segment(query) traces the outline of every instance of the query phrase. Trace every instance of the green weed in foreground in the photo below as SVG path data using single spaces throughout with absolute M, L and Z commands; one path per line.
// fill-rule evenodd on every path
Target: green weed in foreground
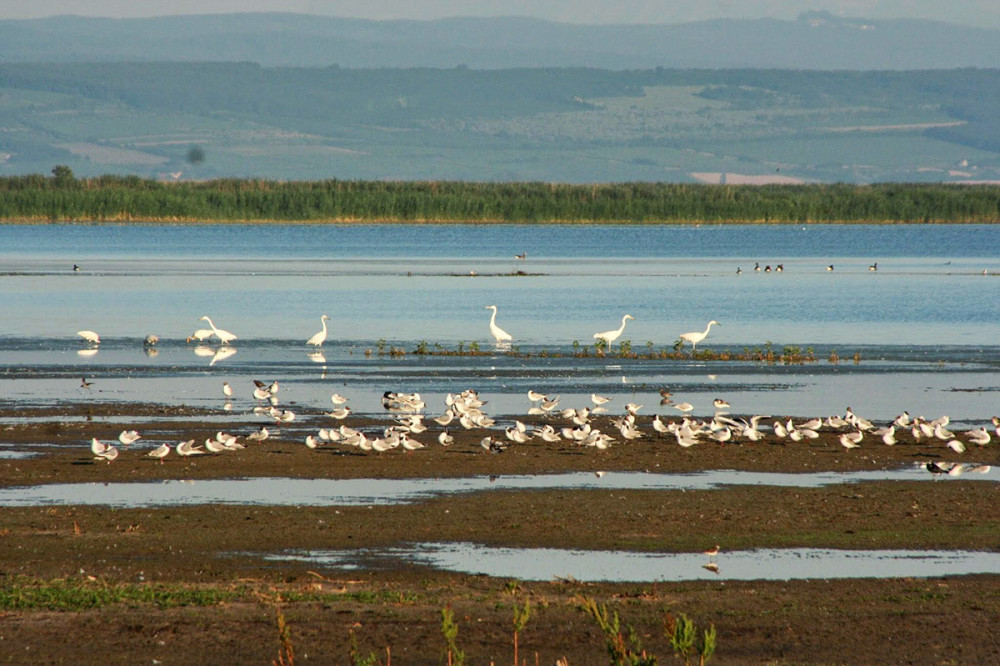
M 168 585 L 110 585 L 88 580 L 55 579 L 41 582 L 14 580 L 0 587 L 0 610 L 44 610 L 77 611 L 122 603 L 129 604 L 151 604 L 161 608 L 184 606 L 211 606 L 244 598 L 247 592 L 240 589 L 196 588 Z

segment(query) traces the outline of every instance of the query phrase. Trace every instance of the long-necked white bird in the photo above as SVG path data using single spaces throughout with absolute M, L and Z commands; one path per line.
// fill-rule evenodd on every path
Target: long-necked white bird
M 91 330 L 81 330 L 76 333 L 83 338 L 88 342 L 92 344 L 96 345 L 100 343 L 100 339 L 99 334 Z
M 703 332 L 698 331 L 683 333 L 678 337 L 683 341 L 690 342 L 692 346 L 692 354 L 696 349 L 696 345 L 706 338 L 712 325 L 721 325 L 716 320 L 711 320 L 708 324 Z
M 512 336 L 501 328 L 496 325 L 497 307 L 496 305 L 492 305 L 484 307 L 493 311 L 490 321 L 490 329 L 491 333 L 495 339 L 498 346 L 512 341 Z
M 608 346 L 619 337 L 621 336 L 624 331 L 627 320 L 634 319 L 633 315 L 627 314 L 623 316 L 621 326 L 617 329 L 593 334 L 594 339 L 603 340 Z
M 207 321 L 215 336 L 218 337 L 222 344 L 227 344 L 232 341 L 237 339 L 236 335 L 228 331 L 217 328 L 208 316 L 202 316 L 201 320 Z
M 327 328 L 326 321 L 330 319 L 329 315 L 323 314 L 321 317 L 322 330 L 318 332 L 307 340 L 306 344 L 317 347 L 321 347 L 327 336 Z

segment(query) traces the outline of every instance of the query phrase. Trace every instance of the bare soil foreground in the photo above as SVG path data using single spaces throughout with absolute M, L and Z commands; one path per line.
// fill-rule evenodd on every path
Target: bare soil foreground
M 701 630 L 715 626 L 714 664 L 1000 664 L 1000 575 L 912 578 L 775 581 L 706 580 L 676 583 L 587 583 L 568 578 L 539 582 L 450 573 L 415 565 L 372 570 L 339 570 L 263 557 L 280 551 L 370 548 L 416 542 L 471 542 L 484 545 L 695 553 L 719 543 L 722 551 L 713 559 L 724 575 L 727 551 L 769 547 L 1000 550 L 1000 493 L 995 482 L 950 477 L 939 481 L 871 482 L 807 488 L 735 486 L 711 490 L 521 490 L 441 496 L 408 504 L 322 507 L 229 505 L 141 508 L 46 506 L 0 508 L 0 661 L 5 663 L 320 664 L 437 664 L 450 662 L 511 664 L 537 664 L 602 664 L 631 649 L 621 663 L 682 663 L 665 632 L 666 624 L 685 615 Z M 687 449 L 654 434 L 647 418 L 638 424 L 648 437 L 601 450 L 531 441 L 492 455 L 478 445 L 485 433 L 452 428 L 456 441 L 447 448 L 437 444 L 437 425 L 417 437 L 428 447 L 408 454 L 400 448 L 380 454 L 331 443 L 311 450 L 302 443 L 309 419 L 238 452 L 179 459 L 173 452 L 160 464 L 135 444 L 110 464 L 92 458 L 90 437 L 112 440 L 131 418 L 151 440 L 204 440 L 219 429 L 211 414 L 144 405 L 121 405 L 110 408 L 69 406 L 57 415 L 23 410 L 7 417 L 31 417 L 1 428 L 3 450 L 38 453 L 35 457 L 0 459 L 0 499 L 15 486 L 61 483 L 274 477 L 305 478 L 434 478 L 586 471 L 680 472 L 713 469 L 784 472 L 890 469 L 936 460 L 1000 464 L 996 443 L 957 454 L 938 441 L 885 446 L 873 438 L 847 451 L 832 432 L 803 442 L 701 443 Z M 610 636 L 584 607 L 590 602 L 620 623 Z M 245 436 L 260 424 L 231 429 Z

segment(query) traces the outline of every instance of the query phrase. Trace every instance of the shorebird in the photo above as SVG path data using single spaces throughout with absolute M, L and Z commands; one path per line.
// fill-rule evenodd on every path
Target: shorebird
M 154 334 L 149 334 L 144 338 L 143 342 L 144 346 L 148 347 L 155 346 L 159 341 L 159 337 Z
M 91 330 L 81 330 L 77 332 L 77 335 L 83 338 L 88 342 L 92 344 L 96 345 L 100 344 L 100 338 L 99 334 Z
M 826 268 L 827 271 L 831 272 L 834 270 L 834 266 L 831 264 L 830 266 L 829 264 Z
M 496 305 L 485 306 L 485 309 L 491 309 L 492 313 L 489 326 L 492 334 L 496 341 L 496 345 L 500 346 L 506 343 L 510 343 L 513 339 L 511 335 L 498 326 L 496 325 L 497 307 Z
M 704 551 L 704 554 L 710 558 L 715 558 L 719 554 L 720 550 L 720 546 L 717 544 L 711 548 Z
M 175 448 L 177 454 L 182 457 L 187 457 L 205 454 L 206 452 L 200 448 L 194 446 L 195 439 L 191 439 L 177 444 Z
M 92 453 L 96 456 L 100 456 L 107 451 L 110 445 L 104 443 L 100 441 L 96 438 L 92 438 L 91 443 L 91 449 Z
M 444 446 L 451 445 L 454 441 L 454 437 L 449 434 L 446 429 L 439 434 L 438 439 L 439 443 Z
M 712 325 L 720 325 L 717 321 L 711 320 L 703 332 L 696 331 L 692 332 L 683 333 L 678 337 L 683 341 L 690 342 L 692 346 L 692 353 L 696 352 L 696 345 L 706 338 Z
M 682 402 L 672 405 L 672 406 L 680 411 L 686 415 L 687 414 L 693 411 L 694 408 L 693 405 L 687 402 Z
M 514 258 L 522 260 L 526 259 L 526 255 L 527 256 L 526 252 L 522 252 L 522 253 L 514 255 Z
M 852 438 L 850 434 L 846 433 L 839 436 L 839 441 L 842 446 L 847 449 L 857 448 L 859 446 L 860 438 L 856 440 Z
M 210 329 L 196 329 L 191 335 L 186 338 L 186 342 L 191 342 L 193 341 L 202 342 L 212 337 L 215 333 Z
M 539 402 L 543 401 L 547 399 L 547 395 L 540 393 L 536 392 L 533 390 L 529 390 L 527 394 L 530 402 Z
M 331 401 L 335 406 L 339 406 L 345 404 L 348 400 L 347 398 L 339 394 L 335 393 L 330 396 Z
M 722 399 L 716 398 L 713 402 L 714 408 L 718 411 L 725 410 L 729 409 L 731 405 L 726 401 Z
M 595 406 L 600 406 L 606 404 L 612 399 L 610 398 L 593 393 L 591 396 L 591 399 Z
M 85 377 L 81 377 L 81 388 L 89 389 L 93 384 L 91 383 L 93 382 L 88 382 Z
M 159 459 L 160 463 L 162 464 L 165 457 L 169 454 L 170 450 L 170 446 L 167 444 L 163 444 L 146 454 L 149 457 Z
M 108 445 L 105 450 L 95 456 L 95 460 L 104 460 L 109 463 L 116 459 L 119 455 L 119 451 L 116 447 L 112 445 Z
M 621 326 L 617 329 L 593 334 L 594 339 L 603 340 L 607 346 L 609 345 L 619 337 L 620 337 L 624 330 L 627 320 L 634 319 L 633 315 L 627 314 L 623 316 Z
M 323 314 L 321 317 L 322 330 L 318 332 L 307 340 L 306 344 L 317 347 L 321 347 L 327 336 L 327 328 L 326 321 L 330 319 L 329 315 Z
M 877 262 L 874 263 L 868 267 L 868 270 L 873 272 L 878 270 L 877 267 Z
M 222 386 L 222 390 L 223 394 L 226 399 L 231 398 L 233 394 L 233 390 L 231 386 L 228 382 L 224 382 Z
M 128 431 L 123 431 L 119 434 L 118 439 L 123 445 L 127 447 L 142 437 L 137 431 L 133 430 Z
M 211 319 L 207 316 L 202 316 L 201 320 L 207 321 L 214 335 L 219 339 L 222 344 L 227 344 L 232 341 L 237 339 L 237 335 L 225 330 L 216 328 Z
M 336 409 L 331 412 L 327 413 L 328 416 L 337 420 L 342 420 L 346 418 L 351 412 L 350 407 L 341 407 L 343 408 Z

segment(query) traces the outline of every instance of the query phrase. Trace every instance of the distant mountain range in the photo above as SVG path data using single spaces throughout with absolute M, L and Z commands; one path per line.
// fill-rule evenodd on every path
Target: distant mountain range
M 180 16 L 139 19 L 90 18 L 65 16 L 34 20 L 0 20 L 0 62 L 193 61 L 255 62 L 267 66 L 376 68 L 415 67 L 496 69 L 523 67 L 592 67 L 606 69 L 689 68 L 778 68 L 828 70 L 897 70 L 996 67 L 1000 62 L 1000 31 L 921 20 L 870 20 L 836 17 L 824 12 L 809 12 L 792 21 L 727 19 L 668 25 L 575 25 L 528 18 L 459 18 L 429 21 L 377 21 L 279 13 Z

